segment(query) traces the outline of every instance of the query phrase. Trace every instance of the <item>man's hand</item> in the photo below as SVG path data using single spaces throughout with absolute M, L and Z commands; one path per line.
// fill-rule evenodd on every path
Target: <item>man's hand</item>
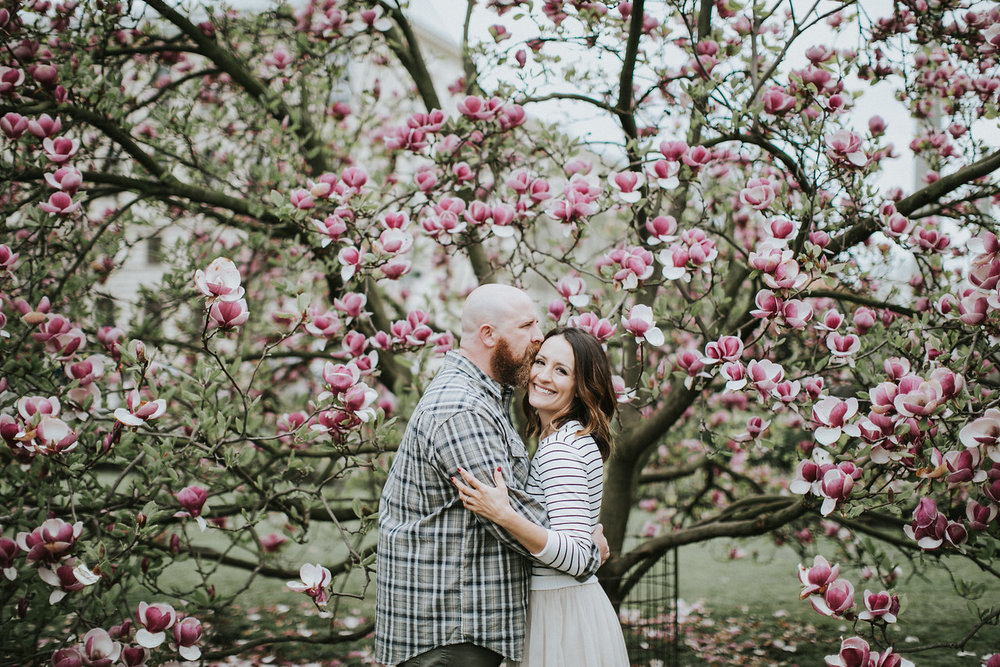
M 610 548 L 608 542 L 603 533 L 603 524 L 598 523 L 592 534 L 592 538 L 595 544 L 598 546 L 601 558 L 601 564 L 603 565 L 607 561 L 610 556 Z

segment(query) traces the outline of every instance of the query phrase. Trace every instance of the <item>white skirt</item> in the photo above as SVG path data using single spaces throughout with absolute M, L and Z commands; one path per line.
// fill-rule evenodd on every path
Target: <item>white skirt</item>
M 521 662 L 508 662 L 509 667 L 630 667 L 620 622 L 603 588 L 596 582 L 547 590 L 532 590 L 530 594 L 524 657 Z

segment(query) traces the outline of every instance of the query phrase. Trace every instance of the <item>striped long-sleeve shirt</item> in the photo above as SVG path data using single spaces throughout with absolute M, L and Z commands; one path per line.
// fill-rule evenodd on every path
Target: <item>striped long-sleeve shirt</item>
M 387 479 L 380 502 L 376 595 L 375 659 L 391 666 L 438 646 L 471 642 L 518 661 L 522 656 L 530 569 L 526 551 L 505 530 L 465 509 L 451 480 L 461 466 L 481 480 L 491 480 L 493 471 L 500 465 L 509 490 L 513 508 L 536 523 L 547 525 L 546 512 L 540 497 L 526 492 L 529 463 L 528 454 L 509 417 L 511 390 L 498 384 L 457 351 L 447 354 L 443 368 L 430 383 L 410 418 Z M 592 544 L 590 557 L 580 576 L 588 578 L 601 565 L 597 547 Z M 554 548 L 566 551 L 570 537 L 559 534 Z
M 561 588 L 579 583 L 581 575 L 588 570 L 587 564 L 593 547 L 592 533 L 596 526 L 601 508 L 603 481 L 603 462 L 596 443 L 590 435 L 578 436 L 577 432 L 583 428 L 578 421 L 572 420 L 560 426 L 558 431 L 542 439 L 532 461 L 526 490 L 531 494 L 544 496 L 550 528 L 548 541 L 543 551 L 535 556 L 537 562 L 533 565 L 531 589 Z

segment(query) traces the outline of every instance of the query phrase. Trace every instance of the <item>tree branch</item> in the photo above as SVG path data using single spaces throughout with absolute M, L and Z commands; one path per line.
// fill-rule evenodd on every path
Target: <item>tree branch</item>
M 266 84 L 256 77 L 231 51 L 224 48 L 214 39 L 163 0 L 147 0 L 147 4 L 176 27 L 197 45 L 199 53 L 213 62 L 254 99 L 259 102 L 274 118 L 281 120 L 286 117 L 293 120 L 292 126 L 303 143 L 303 155 L 313 172 L 317 174 L 327 171 L 327 164 L 325 147 L 318 137 L 318 133 L 308 116 L 298 114 L 286 104 L 280 96 L 267 88 Z
M 632 5 L 630 19 L 629 32 L 626 44 L 624 60 L 619 78 L 619 94 L 615 110 L 627 139 L 635 141 L 638 137 L 638 132 L 633 112 L 633 81 L 640 37 L 643 33 L 644 5 L 644 0 L 635 0 Z M 632 162 L 633 149 L 628 151 Z
M 395 22 L 397 29 L 401 34 L 402 39 L 388 39 L 387 43 L 411 78 L 427 110 L 442 109 L 441 104 L 433 84 L 433 79 L 428 70 L 415 35 L 408 20 L 399 7 L 391 5 L 385 2 L 381 2 L 382 7 L 387 10 Z
M 354 642 L 369 635 L 374 630 L 374 620 L 359 627 L 352 632 L 339 634 L 316 635 L 307 637 L 299 635 L 276 637 L 266 637 L 238 643 L 226 649 L 204 653 L 201 657 L 202 660 L 211 660 L 240 654 L 261 646 L 288 643 L 332 645 Z
M 908 216 L 926 205 L 939 200 L 947 194 L 1000 168 L 1000 150 L 940 179 L 896 203 L 896 210 L 903 215 Z M 835 255 L 865 240 L 881 227 L 880 221 L 875 218 L 867 218 L 859 222 L 840 235 L 832 239 L 827 249 Z

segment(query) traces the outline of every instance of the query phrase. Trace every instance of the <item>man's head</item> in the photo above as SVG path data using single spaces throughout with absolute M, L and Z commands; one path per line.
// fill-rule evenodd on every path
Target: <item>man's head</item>
M 543 337 L 538 318 L 536 306 L 529 296 L 520 289 L 505 285 L 493 284 L 484 284 L 472 291 L 466 300 L 462 315 L 461 352 L 488 375 L 501 384 L 519 386 L 526 383 L 528 370 Z

